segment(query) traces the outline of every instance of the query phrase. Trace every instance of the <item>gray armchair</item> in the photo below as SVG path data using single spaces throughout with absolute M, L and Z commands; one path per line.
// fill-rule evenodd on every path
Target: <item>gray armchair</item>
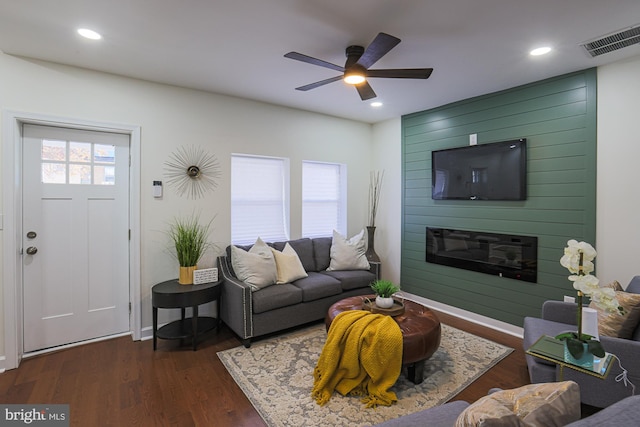
M 615 355 L 619 360 L 614 362 L 609 374 L 605 380 L 601 379 L 569 369 L 564 369 L 564 380 L 572 380 L 579 384 L 581 392 L 581 399 L 583 403 L 597 407 L 604 408 L 633 394 L 633 386 L 624 380 L 623 370 L 620 365 L 627 370 L 626 378 L 637 387 L 640 387 L 640 327 L 636 327 L 631 339 L 625 339 L 601 336 L 600 340 L 605 350 Z M 546 301 L 542 308 L 542 318 L 526 317 L 524 321 L 524 330 L 523 347 L 525 351 L 543 335 L 555 336 L 562 332 L 576 330 L 576 304 L 557 301 Z M 554 381 L 558 379 L 559 367 L 552 363 L 526 354 L 527 363 L 531 382 L 538 383 Z M 625 290 L 631 293 L 640 293 L 640 276 L 635 276 Z

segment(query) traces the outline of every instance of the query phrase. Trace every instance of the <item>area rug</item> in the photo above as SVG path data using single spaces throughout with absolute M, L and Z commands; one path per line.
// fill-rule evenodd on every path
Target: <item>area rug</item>
M 249 349 L 241 346 L 218 353 L 219 358 L 268 426 L 368 426 L 444 403 L 451 398 L 509 354 L 513 349 L 443 324 L 440 349 L 426 362 L 423 382 L 417 385 L 407 380 L 405 370 L 392 389 L 398 395 L 398 402 L 390 407 L 381 406 L 368 410 L 358 397 L 345 397 L 335 392 L 327 405 L 319 406 L 311 397 L 314 369 L 326 339 L 324 323 L 291 333 L 255 342 Z

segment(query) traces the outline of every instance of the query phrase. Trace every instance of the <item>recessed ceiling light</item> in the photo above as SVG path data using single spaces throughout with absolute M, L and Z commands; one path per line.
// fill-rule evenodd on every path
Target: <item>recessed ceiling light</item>
M 370 105 L 373 107 L 380 107 L 384 104 L 382 102 L 378 101 L 374 101 L 373 103 L 372 101 Z
M 84 28 L 81 28 L 77 30 L 78 34 L 79 34 L 84 37 L 93 40 L 98 40 L 102 38 L 102 36 L 98 33 L 92 30 Z
M 541 47 L 534 49 L 530 51 L 530 55 L 535 56 L 545 55 L 551 51 L 551 48 L 547 46 L 543 47 Z

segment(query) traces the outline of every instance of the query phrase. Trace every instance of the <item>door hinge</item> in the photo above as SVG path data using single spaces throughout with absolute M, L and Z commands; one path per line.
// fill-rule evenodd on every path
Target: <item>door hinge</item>
M 131 240 L 131 229 L 129 229 L 128 232 L 128 240 Z
M 129 314 L 131 314 L 132 310 L 132 305 L 130 301 L 129 303 Z

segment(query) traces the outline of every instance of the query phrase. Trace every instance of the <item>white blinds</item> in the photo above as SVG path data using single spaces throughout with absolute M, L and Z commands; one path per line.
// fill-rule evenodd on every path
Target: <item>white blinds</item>
M 288 159 L 251 156 L 233 154 L 231 165 L 231 239 L 233 244 L 253 244 L 258 236 L 266 242 L 289 240 L 289 190 Z
M 346 235 L 346 176 L 345 167 L 339 164 L 312 162 L 304 161 L 302 175 L 303 179 L 302 186 L 302 237 L 314 237 L 331 236 L 334 229 Z

